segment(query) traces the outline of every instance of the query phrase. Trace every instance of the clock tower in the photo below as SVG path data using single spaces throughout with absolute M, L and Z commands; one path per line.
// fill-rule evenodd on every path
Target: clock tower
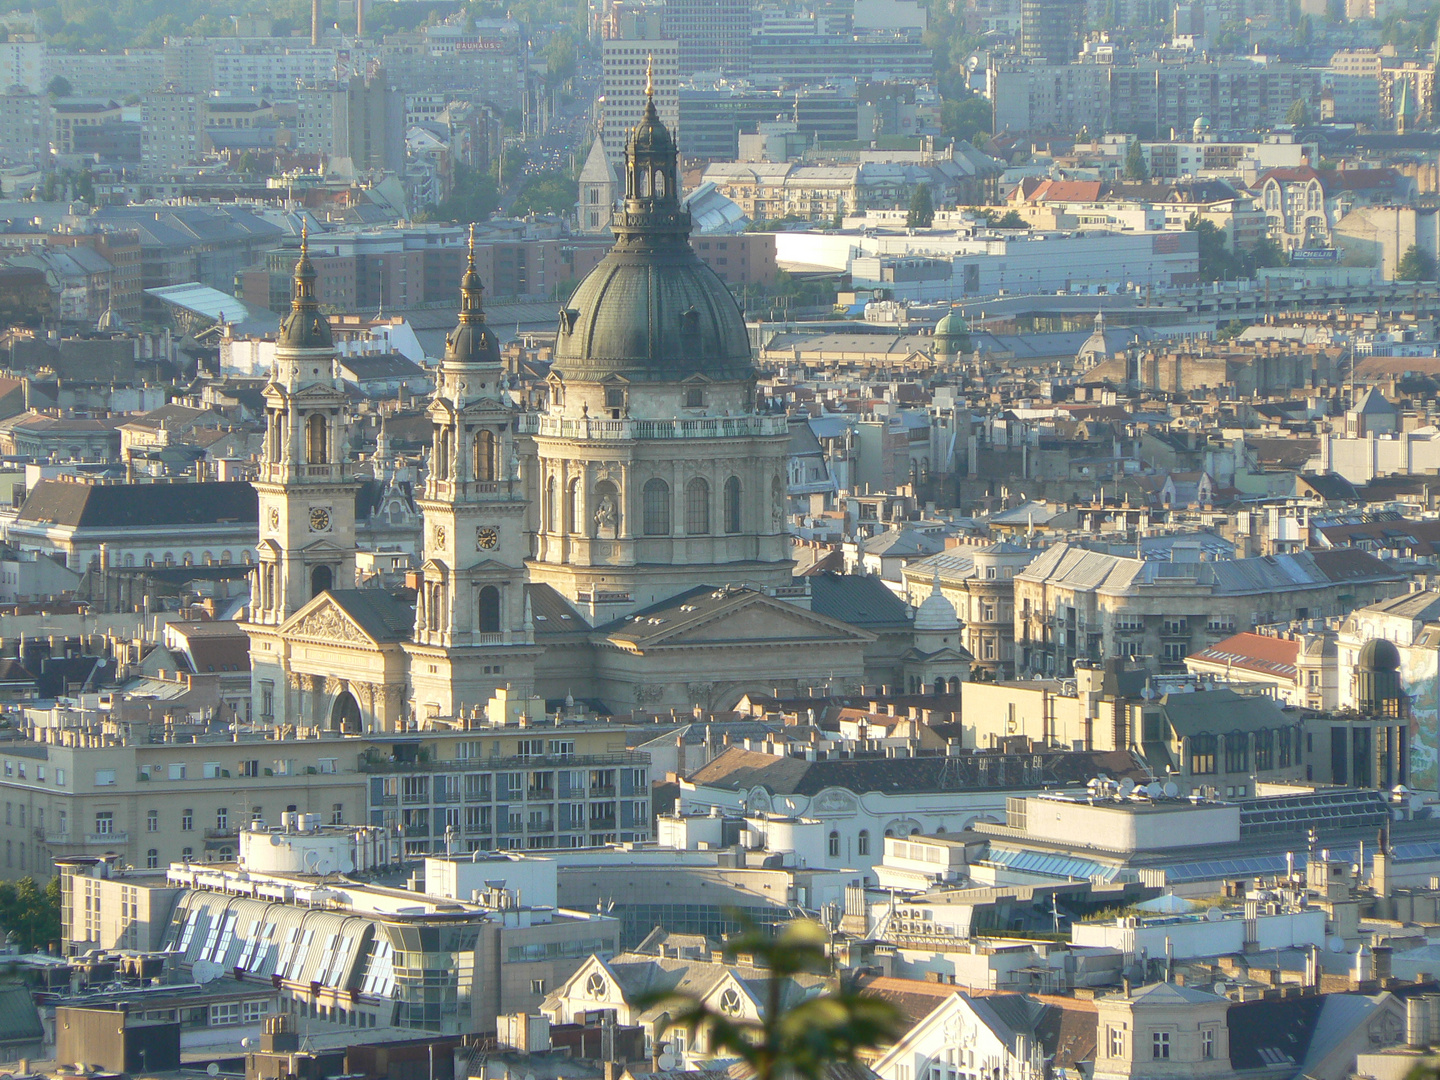
M 541 650 L 535 647 L 533 624 L 524 586 L 524 560 L 528 553 L 527 508 L 515 439 L 513 410 L 501 393 L 502 368 L 498 342 L 484 317 L 481 282 L 475 268 L 473 225 L 468 263 L 460 284 L 461 304 L 457 326 L 448 336 L 429 413 L 433 426 L 429 471 L 419 503 L 424 519 L 424 561 L 412 640 L 409 645 L 413 716 L 453 717 L 486 703 L 499 686 L 527 694 L 532 690 L 534 662 Z
M 355 500 L 359 485 L 350 472 L 342 439 L 350 416 L 327 317 L 317 309 L 314 267 L 308 256 L 308 231 L 303 229 L 300 256 L 295 268 L 291 310 L 281 323 L 272 378 L 264 390 L 267 430 L 257 481 L 260 535 L 256 573 L 252 581 L 251 622 L 277 627 L 313 597 L 326 590 L 355 588 Z

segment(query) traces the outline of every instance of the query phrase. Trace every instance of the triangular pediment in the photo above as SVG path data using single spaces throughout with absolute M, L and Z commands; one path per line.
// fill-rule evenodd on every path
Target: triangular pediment
M 679 602 L 639 617 L 629 626 L 614 627 L 607 636 L 643 649 L 658 647 L 779 643 L 787 645 L 802 644 L 823 648 L 827 645 L 867 643 L 875 639 L 868 632 L 757 592 L 745 590 L 729 602 L 722 602 L 708 609 L 703 594 L 696 605 Z
M 329 643 L 351 644 L 376 646 L 380 644 L 328 594 L 321 593 L 289 618 L 280 628 L 280 636 L 287 638 L 304 638 Z
M 339 389 L 318 384 L 313 384 L 294 391 L 290 398 L 293 403 L 301 404 L 314 401 L 327 402 L 343 401 L 345 397 L 344 393 Z
M 339 556 L 344 554 L 347 550 L 331 540 L 322 538 L 312 542 L 301 549 L 302 553 L 312 555 L 332 555 Z

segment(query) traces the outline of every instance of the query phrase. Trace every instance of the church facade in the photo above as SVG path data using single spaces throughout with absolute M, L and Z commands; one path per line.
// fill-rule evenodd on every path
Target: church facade
M 327 320 L 316 306 L 313 269 L 303 236 L 291 311 L 282 323 L 267 401 L 267 438 L 257 481 L 261 532 L 249 623 L 255 701 L 260 718 L 305 729 L 346 732 L 403 730 L 414 721 L 468 718 L 504 687 L 510 699 L 584 697 L 617 712 L 637 707 L 727 708 L 747 692 L 844 692 L 865 682 L 904 685 L 905 673 L 867 671 L 865 654 L 877 635 L 846 620 L 812 610 L 804 579 L 794 579 L 785 520 L 787 419 L 757 409 L 754 372 L 743 316 L 724 285 L 689 247 L 690 217 L 681 205 L 675 141 L 650 105 L 628 140 L 622 208 L 612 214 L 613 248 L 562 308 L 545 405 L 523 410 L 504 390 L 498 342 L 486 323 L 473 254 L 461 282 L 459 322 L 448 339 L 429 413 L 433 428 L 428 471 L 417 504 L 423 516 L 423 559 L 414 600 L 355 585 L 357 465 L 340 459 L 348 408 Z M 957 632 L 941 651 L 925 640 L 926 675 L 941 681 L 969 675 Z

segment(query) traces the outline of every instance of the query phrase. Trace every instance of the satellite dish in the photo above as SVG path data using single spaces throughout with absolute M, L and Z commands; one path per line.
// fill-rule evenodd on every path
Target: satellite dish
M 250 1037 L 243 1037 L 240 1041 L 240 1045 L 244 1048 L 248 1048 L 251 1043 Z
M 1164 784 L 1163 790 L 1166 797 L 1173 798 L 1177 796 L 1179 792 L 1179 787 L 1174 781 L 1169 781 Z
M 1334 953 L 1343 953 L 1347 951 L 1345 942 L 1343 938 L 1338 936 L 1332 936 L 1327 939 L 1327 948 Z
M 192 967 L 192 976 L 197 984 L 204 985 L 212 982 L 223 974 L 224 969 L 218 964 L 204 959 L 195 961 Z
M 1092 777 L 1086 784 L 1087 790 L 1093 791 L 1099 789 L 1103 782 L 1097 777 Z
M 673 1054 L 667 1052 L 661 1054 L 658 1060 L 659 1069 L 663 1071 L 669 1071 L 674 1069 L 676 1065 L 676 1060 Z
M 1136 785 L 1133 779 L 1126 777 L 1120 782 L 1119 789 L 1119 794 L 1123 797 L 1128 797 L 1135 789 Z
M 1220 981 L 1215 983 L 1213 988 L 1216 995 L 1223 997 L 1227 996 L 1229 987 L 1227 983 L 1223 981 Z
M 219 1073 L 219 1067 L 217 1063 L 212 1062 L 207 1065 L 206 1070 L 207 1074 L 211 1077 L 216 1077 Z
M 1205 916 L 1208 922 L 1215 923 L 1223 920 L 1223 912 L 1217 907 L 1211 907 L 1207 909 Z
M 1151 799 L 1155 799 L 1161 797 L 1163 790 L 1162 785 L 1157 781 L 1152 781 L 1145 787 L 1145 792 Z

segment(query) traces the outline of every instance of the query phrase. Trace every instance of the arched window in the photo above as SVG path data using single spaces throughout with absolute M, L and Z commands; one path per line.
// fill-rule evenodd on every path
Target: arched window
M 868 856 L 870 852 L 870 835 L 868 830 L 861 830 L 858 835 L 857 840 L 857 854 L 863 856 Z
M 658 536 L 669 535 L 671 531 L 670 514 L 670 490 L 665 481 L 658 478 L 652 478 L 646 482 L 642 490 L 642 509 L 643 533 L 648 536 Z
M 558 486 L 556 477 L 552 476 L 547 479 L 546 486 L 545 517 L 544 527 L 546 532 L 552 532 L 556 530 L 558 515 Z
M 727 534 L 736 534 L 741 532 L 741 483 L 738 477 L 732 475 L 726 481 L 724 487 L 724 529 Z
M 182 565 L 186 566 L 190 566 L 194 565 L 194 557 L 193 552 L 187 551 L 182 554 Z
M 159 856 L 158 849 L 152 848 L 147 850 L 146 857 L 146 869 L 158 869 L 159 865 Z
M 639 173 L 640 189 L 639 196 L 643 198 L 650 196 L 651 192 L 650 174 L 649 170 L 641 169 Z
M 828 852 L 831 857 L 838 857 L 840 854 L 840 834 L 836 831 L 832 830 L 829 834 L 828 841 Z
M 330 567 L 322 564 L 314 568 L 311 575 L 312 597 L 319 595 L 323 592 L 333 588 L 333 573 Z
M 493 481 L 497 479 L 497 449 L 495 436 L 491 431 L 482 430 L 476 433 L 473 442 L 473 478 L 478 481 Z
M 577 531 L 577 524 L 580 519 L 580 483 L 578 478 L 573 478 L 568 482 L 564 507 L 564 532 L 572 534 Z
M 445 480 L 449 478 L 449 471 L 451 452 L 451 438 L 449 428 L 437 427 L 432 458 L 432 472 L 437 480 Z
M 654 193 L 656 197 L 663 197 L 665 193 L 665 177 L 663 171 L 657 169 L 654 174 Z
M 686 485 L 686 505 L 685 528 L 687 535 L 707 535 L 710 531 L 710 498 L 708 482 L 704 479 L 697 476 Z
M 494 585 L 487 585 L 480 590 L 478 604 L 478 628 L 481 633 L 500 633 L 500 596 L 499 591 Z
M 328 431 L 325 417 L 318 412 L 309 416 L 306 422 L 306 461 L 312 464 L 323 464 L 328 462 Z

